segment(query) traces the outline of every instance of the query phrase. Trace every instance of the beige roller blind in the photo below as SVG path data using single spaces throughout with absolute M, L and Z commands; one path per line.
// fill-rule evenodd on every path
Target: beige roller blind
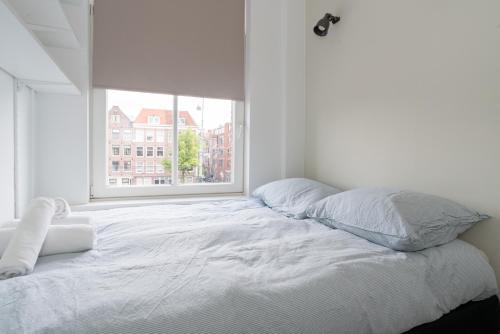
M 93 38 L 93 85 L 97 88 L 106 88 L 238 100 L 244 100 L 244 0 L 95 0 L 94 9 Z

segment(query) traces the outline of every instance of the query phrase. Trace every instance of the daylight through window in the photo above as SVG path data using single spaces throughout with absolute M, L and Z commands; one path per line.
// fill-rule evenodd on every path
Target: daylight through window
M 107 122 L 106 131 L 107 143 L 106 156 L 107 166 L 106 185 L 110 187 L 165 186 L 232 183 L 234 179 L 235 101 L 212 99 L 110 90 L 106 90 L 106 108 Z

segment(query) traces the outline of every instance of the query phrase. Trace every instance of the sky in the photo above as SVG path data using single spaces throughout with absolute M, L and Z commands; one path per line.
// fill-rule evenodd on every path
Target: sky
M 204 129 L 213 129 L 232 120 L 232 101 L 228 100 L 212 99 L 178 96 L 178 111 L 188 111 L 199 126 L 203 125 Z M 112 90 L 107 90 L 107 111 L 113 106 L 119 106 L 124 113 L 133 121 L 142 108 L 160 109 L 173 110 L 173 96 L 163 94 L 143 93 L 126 91 Z

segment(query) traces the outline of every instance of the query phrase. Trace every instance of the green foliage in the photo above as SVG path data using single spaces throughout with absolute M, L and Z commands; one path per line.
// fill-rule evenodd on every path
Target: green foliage
M 162 164 L 165 170 L 166 171 L 171 172 L 172 167 L 172 163 L 170 159 L 166 159 L 162 160 L 161 164 Z
M 200 146 L 198 137 L 194 131 L 188 130 L 184 130 L 179 132 L 178 141 L 178 169 L 181 174 L 181 181 L 184 182 L 186 173 L 191 172 L 198 164 L 198 155 Z M 166 171 L 171 171 L 172 167 L 172 163 L 170 159 L 165 159 L 161 162 Z

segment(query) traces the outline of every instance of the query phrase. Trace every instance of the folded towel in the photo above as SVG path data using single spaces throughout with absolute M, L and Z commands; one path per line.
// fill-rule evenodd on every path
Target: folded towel
M 75 225 L 53 225 L 49 226 L 47 234 L 42 246 L 39 256 L 46 256 L 67 253 L 74 253 L 88 251 L 94 247 L 95 237 L 95 232 L 92 226 L 87 224 Z M 10 227 L 6 228 L 0 228 L 0 257 L 3 254 L 8 243 L 15 233 L 16 229 L 15 227 Z
M 77 216 L 71 215 L 67 217 L 62 219 L 53 219 L 51 223 L 51 224 L 56 225 L 75 225 L 73 224 L 83 225 L 81 224 L 91 225 L 91 221 L 92 221 L 91 217 L 85 216 Z M 15 228 L 19 222 L 21 220 L 17 219 L 15 219 L 11 221 L 7 221 L 3 223 L 0 223 L 0 228 Z
M 58 220 L 66 218 L 71 212 L 70 206 L 66 200 L 62 198 L 54 198 L 55 205 L 55 209 L 54 220 Z
M 91 225 L 91 221 L 92 221 L 91 217 L 87 216 L 78 216 L 70 215 L 65 218 L 61 219 L 54 219 L 52 222 L 53 225 L 83 225 L 81 224 L 87 225 Z
M 28 274 L 32 272 L 47 234 L 48 229 L 55 212 L 55 205 L 54 200 L 47 198 L 36 198 L 31 202 L 30 206 L 23 217 L 18 224 L 15 232 L 7 246 L 0 261 L 0 280 Z

